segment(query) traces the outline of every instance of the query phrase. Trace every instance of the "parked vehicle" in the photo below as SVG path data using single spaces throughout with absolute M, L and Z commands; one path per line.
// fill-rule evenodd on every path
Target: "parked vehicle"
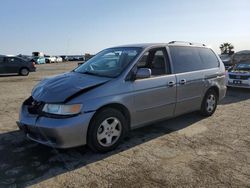
M 56 56 L 53 56 L 45 55 L 45 62 L 48 63 L 56 63 L 57 61 L 57 60 Z
M 28 138 L 35 141 L 49 146 L 61 148 L 67 148 L 86 144 L 95 151 L 102 152 L 110 151 L 117 146 L 128 131 L 161 120 L 166 119 L 190 112 L 198 111 L 205 116 L 210 116 L 215 112 L 218 102 L 225 96 L 226 90 L 225 69 L 223 64 L 219 57 L 209 48 L 202 45 L 195 45 L 191 43 L 184 43 L 172 42 L 168 44 L 142 44 L 116 47 L 103 50 L 88 61 L 70 72 L 53 77 L 42 81 L 34 87 L 31 97 L 24 101 L 21 110 L 18 124 L 19 128 L 25 132 Z
M 43 53 L 41 52 L 32 52 L 32 58 L 35 62 L 37 64 L 45 64 L 46 62 L 46 60 Z
M 45 64 L 46 63 L 46 59 L 44 57 L 40 57 L 36 56 L 37 57 L 32 57 L 33 61 L 34 59 L 35 64 Z
M 248 61 L 243 61 L 236 64 L 228 70 L 227 75 L 227 86 L 233 87 L 250 88 L 250 60 Z
M 67 56 L 67 61 L 84 61 L 84 56 L 80 55 L 71 55 Z
M 59 56 L 61 57 L 63 62 L 67 61 L 67 57 L 68 56 L 64 55 Z
M 45 60 L 45 63 L 48 63 L 46 64 L 51 63 L 50 58 L 49 60 L 50 56 L 46 55 L 44 56 Z
M 30 60 L 28 60 L 18 57 L 12 57 L 4 56 L 0 56 L 0 74 L 7 74 L 18 73 L 19 75 L 26 76 L 30 73 L 28 72 L 34 72 L 36 71 L 35 62 Z
M 63 61 L 62 57 L 58 56 L 56 56 L 56 62 L 58 63 L 63 62 Z

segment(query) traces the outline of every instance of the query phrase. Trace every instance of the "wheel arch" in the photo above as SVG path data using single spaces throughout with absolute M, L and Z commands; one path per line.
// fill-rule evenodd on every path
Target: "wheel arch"
M 214 90 L 216 92 L 218 99 L 219 97 L 219 87 L 215 85 L 214 85 L 210 87 L 206 90 L 204 97 L 205 97 L 205 96 L 209 90 Z
M 124 105 L 120 103 L 108 103 L 110 104 L 106 104 L 98 108 L 94 114 L 90 121 L 90 125 L 92 121 L 100 111 L 106 108 L 112 108 L 117 110 L 121 112 L 125 117 L 127 121 L 127 125 L 128 125 L 127 129 L 130 130 L 131 116 L 129 111 L 127 107 Z

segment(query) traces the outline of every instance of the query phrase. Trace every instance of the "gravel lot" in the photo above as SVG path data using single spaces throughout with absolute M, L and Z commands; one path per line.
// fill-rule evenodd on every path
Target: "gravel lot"
M 195 113 L 188 114 L 180 117 L 159 123 L 133 131 L 115 151 L 104 154 L 93 153 L 86 147 L 82 147 L 65 150 L 57 150 L 43 146 L 25 139 L 24 135 L 18 130 L 15 122 L 18 120 L 18 113 L 21 103 L 29 96 L 34 85 L 43 78 L 70 70 L 77 66 L 77 63 L 62 63 L 60 64 L 39 65 L 37 73 L 31 73 L 28 77 L 12 76 L 0 76 L 0 83 L 0 187 L 22 187 L 26 186 L 43 187 L 250 187 L 250 90 L 242 89 L 229 89 L 226 97 L 220 104 L 215 114 L 208 118 L 203 118 Z

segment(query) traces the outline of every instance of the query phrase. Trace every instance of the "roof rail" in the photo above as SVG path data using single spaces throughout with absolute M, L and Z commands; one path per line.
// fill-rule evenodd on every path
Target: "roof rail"
M 190 42 L 182 41 L 172 41 L 167 44 L 183 43 L 191 45 L 196 45 L 207 46 L 205 44 L 199 43 Z

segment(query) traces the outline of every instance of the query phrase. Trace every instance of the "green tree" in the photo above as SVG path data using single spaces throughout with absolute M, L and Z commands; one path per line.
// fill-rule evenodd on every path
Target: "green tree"
M 234 53 L 233 48 L 234 50 L 234 46 L 230 43 L 227 42 L 220 45 L 221 54 L 233 54 Z

